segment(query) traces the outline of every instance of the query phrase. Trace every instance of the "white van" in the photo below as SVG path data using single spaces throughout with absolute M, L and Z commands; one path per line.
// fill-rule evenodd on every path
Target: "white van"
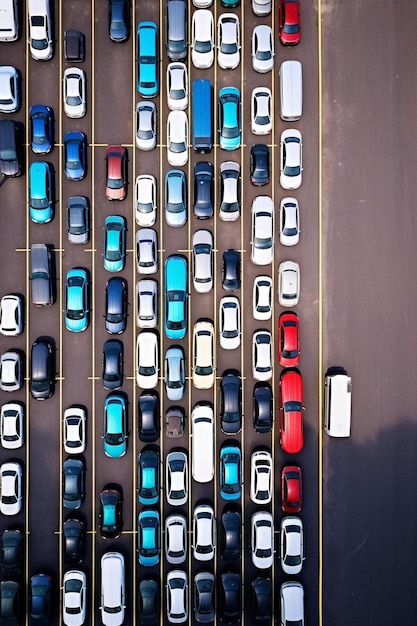
M 199 402 L 194 407 L 192 414 L 191 446 L 192 458 L 192 476 L 195 481 L 202 483 L 210 482 L 213 478 L 214 474 L 214 414 L 212 405 L 207 402 Z
M 291 60 L 282 62 L 280 69 L 280 116 L 283 121 L 295 121 L 300 119 L 302 115 L 303 96 L 302 89 L 302 65 L 300 61 Z
M 118 552 L 106 552 L 101 559 L 101 604 L 100 606 L 102 623 L 106 626 L 120 626 L 124 623 L 125 611 L 125 565 L 123 555 Z
M 18 37 L 18 11 L 17 0 L 0 0 L 0 41 L 8 42 L 9 41 L 15 41 Z
M 333 366 L 328 369 L 325 376 L 324 417 L 324 426 L 327 433 L 333 437 L 349 437 L 351 426 L 351 394 L 352 390 L 351 379 L 347 374 L 346 370 L 342 367 Z

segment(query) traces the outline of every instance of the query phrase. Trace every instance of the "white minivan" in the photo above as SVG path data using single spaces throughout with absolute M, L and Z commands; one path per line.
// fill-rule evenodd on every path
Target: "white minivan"
M 300 119 L 302 115 L 303 101 L 302 76 L 302 66 L 301 62 L 293 60 L 283 61 L 280 67 L 280 116 L 283 121 L 295 121 Z
M 195 481 L 202 483 L 210 482 L 213 478 L 214 474 L 214 415 L 213 406 L 208 402 L 199 402 L 194 407 L 192 413 L 191 426 L 192 476 Z
M 352 388 L 351 379 L 343 367 L 335 366 L 328 368 L 325 377 L 324 402 L 324 426 L 327 433 L 333 437 L 349 437 L 351 426 L 351 402 Z
M 120 626 L 124 623 L 125 611 L 125 565 L 123 555 L 118 552 L 106 552 L 101 559 L 101 603 L 100 607 L 102 623 L 106 626 Z
M 15 41 L 18 37 L 18 9 L 17 0 L 0 0 L 0 41 L 6 42 L 11 41 Z

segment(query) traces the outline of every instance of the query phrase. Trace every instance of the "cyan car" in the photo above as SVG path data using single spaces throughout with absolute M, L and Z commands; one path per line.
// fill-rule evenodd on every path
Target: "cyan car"
M 220 451 L 220 470 L 219 474 L 220 480 L 220 495 L 225 500 L 236 500 L 240 498 L 241 494 L 242 475 L 241 464 L 241 450 L 236 446 L 232 446 L 224 445 Z
M 146 447 L 140 452 L 138 459 L 138 473 L 137 480 L 138 498 L 140 504 L 147 505 L 153 505 L 157 503 L 159 499 L 160 483 L 160 459 L 159 454 L 155 449 Z
M 240 91 L 234 87 L 224 87 L 219 91 L 218 114 L 218 119 L 220 139 L 219 140 L 221 149 L 230 151 L 239 148 L 241 141 L 241 102 Z
M 103 261 L 104 269 L 111 272 L 118 272 L 123 270 L 125 264 L 126 250 L 126 222 L 124 217 L 115 215 L 110 215 L 105 220 L 104 230 Z
M 40 224 L 44 224 L 50 222 L 53 216 L 53 174 L 52 169 L 49 163 L 43 161 L 39 161 L 31 164 L 29 172 L 29 203 L 30 217 L 33 222 Z
M 31 147 L 33 152 L 39 154 L 47 154 L 53 149 L 53 111 L 49 106 L 43 105 L 35 105 L 30 108 L 29 112 L 31 129 Z
M 168 225 L 174 227 L 181 227 L 187 222 L 187 193 L 186 176 L 183 170 L 177 169 L 171 169 L 166 173 L 165 180 L 165 217 Z
M 138 560 L 141 565 L 150 567 L 158 564 L 160 556 L 160 523 L 159 512 L 152 510 L 142 510 L 138 517 Z
M 112 458 L 118 458 L 122 456 L 126 453 L 127 445 L 127 410 L 125 396 L 117 394 L 109 394 L 105 400 L 104 405 L 104 433 L 103 437 L 104 443 L 104 451 L 106 455 Z
M 83 179 L 86 174 L 86 138 L 85 134 L 79 131 L 70 131 L 65 133 L 64 138 L 64 166 L 65 176 L 70 180 L 78 181 Z
M 88 279 L 87 272 L 83 269 L 79 268 L 75 268 L 68 271 L 66 276 L 65 289 L 66 304 L 65 307 L 65 325 L 66 329 L 75 332 L 80 332 L 86 330 L 89 322 L 88 299 Z
M 159 68 L 158 51 L 159 47 L 158 40 L 158 28 L 155 22 L 147 21 L 143 21 L 138 24 L 137 35 L 137 88 L 140 95 L 145 98 L 151 98 L 157 96 L 159 89 Z
M 165 335 L 170 339 L 177 340 L 185 338 L 187 330 L 187 280 L 188 272 L 186 259 L 179 255 L 173 255 L 168 257 L 165 263 L 164 318 Z

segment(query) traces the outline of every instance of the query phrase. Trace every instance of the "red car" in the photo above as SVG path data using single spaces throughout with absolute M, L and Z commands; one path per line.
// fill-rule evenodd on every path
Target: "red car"
M 280 0 L 279 7 L 279 36 L 280 40 L 283 45 L 295 45 L 299 43 L 301 38 L 301 33 L 300 10 L 299 0 Z
M 290 465 L 285 467 L 284 465 L 281 476 L 281 492 L 282 508 L 285 513 L 295 513 L 300 512 L 302 505 L 302 473 L 300 467 Z
M 299 343 L 299 318 L 294 312 L 284 312 L 279 316 L 278 331 L 278 356 L 279 364 L 284 367 L 293 367 L 298 365 L 299 361 L 300 348 Z
M 303 417 L 302 413 L 304 409 L 303 404 L 303 384 L 301 374 L 296 368 L 283 370 L 280 379 L 280 443 L 283 450 L 290 454 L 297 454 L 303 447 Z
M 127 149 L 121 146 L 111 145 L 106 150 L 106 189 L 105 191 L 107 200 L 122 200 L 126 197 L 127 177 Z

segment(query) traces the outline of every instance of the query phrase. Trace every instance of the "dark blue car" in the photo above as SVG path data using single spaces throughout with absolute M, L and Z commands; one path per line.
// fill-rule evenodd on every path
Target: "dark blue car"
M 30 108 L 29 112 L 31 129 L 31 147 L 33 152 L 37 154 L 46 154 L 52 151 L 53 145 L 53 111 L 49 106 L 43 105 L 35 105 Z
M 70 131 L 64 134 L 64 165 L 66 177 L 71 180 L 82 180 L 86 174 L 86 146 L 87 146 L 85 134 L 79 131 Z

